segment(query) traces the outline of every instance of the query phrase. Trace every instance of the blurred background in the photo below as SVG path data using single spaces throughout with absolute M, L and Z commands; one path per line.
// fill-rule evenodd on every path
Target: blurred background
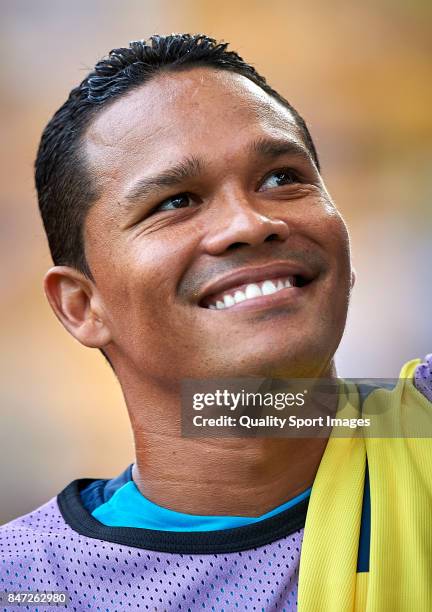
M 3 1 L 1 33 L 1 132 L 2 136 L 1 181 L 1 324 L 0 524 L 48 500 L 76 477 L 113 477 L 133 461 L 133 445 L 121 391 L 99 352 L 81 347 L 61 327 L 50 310 L 42 290 L 42 276 L 51 263 L 38 212 L 33 180 L 33 163 L 41 131 L 48 120 L 94 63 L 111 49 L 155 33 L 202 32 L 226 40 L 304 115 L 318 147 L 327 186 L 351 228 L 353 255 L 358 275 L 346 334 L 337 356 L 339 375 L 357 377 L 396 377 L 403 362 L 432 351 L 432 187 L 431 170 L 432 100 L 431 5 L 425 0 L 367 0 L 361 3 L 338 1 L 218 0 L 143 0 Z

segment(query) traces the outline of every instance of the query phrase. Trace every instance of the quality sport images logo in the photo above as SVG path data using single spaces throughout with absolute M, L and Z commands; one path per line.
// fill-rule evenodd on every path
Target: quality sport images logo
M 196 380 L 183 380 L 181 395 L 181 424 L 183 437 L 272 437 L 299 437 L 304 438 L 333 436 L 338 437 L 349 437 L 359 435 L 373 438 L 432 437 L 431 427 L 426 427 L 418 412 L 397 408 L 399 404 L 392 400 L 408 382 L 403 379 L 307 379 L 274 380 L 258 378 Z

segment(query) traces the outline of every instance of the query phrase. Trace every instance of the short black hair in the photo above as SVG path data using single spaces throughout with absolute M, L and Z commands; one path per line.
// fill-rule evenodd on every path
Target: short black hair
M 74 267 L 92 279 L 91 271 L 86 260 L 83 233 L 84 222 L 90 206 L 98 198 L 98 187 L 88 170 L 82 153 L 81 140 L 83 133 L 95 115 L 109 103 L 128 91 L 147 82 L 156 75 L 164 71 L 174 72 L 195 67 L 208 67 L 233 72 L 245 76 L 291 111 L 303 135 L 305 142 L 318 169 L 319 162 L 314 143 L 304 120 L 288 101 L 269 86 L 264 78 L 235 52 L 227 50 L 228 44 L 201 34 L 172 34 L 167 36 L 153 35 L 148 42 L 143 40 L 130 43 L 128 48 L 113 49 L 108 56 L 101 60 L 79 85 L 71 91 L 67 100 L 54 115 L 43 132 L 35 164 L 35 176 L 39 205 L 54 264 Z

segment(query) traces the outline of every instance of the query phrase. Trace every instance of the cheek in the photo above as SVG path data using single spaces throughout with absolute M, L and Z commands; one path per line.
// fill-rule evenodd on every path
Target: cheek
M 194 247 L 188 240 L 167 229 L 154 235 L 139 236 L 116 242 L 100 259 L 98 282 L 113 325 L 124 333 L 135 333 L 139 330 L 148 333 L 160 333 L 161 327 L 175 326 L 175 317 L 171 310 L 175 305 L 178 283 L 189 264 Z
M 313 219 L 309 235 L 320 248 L 325 258 L 326 264 L 326 270 L 317 300 L 318 309 L 322 315 L 322 323 L 334 331 L 337 327 L 343 329 L 345 323 L 351 287 L 351 262 L 349 233 L 342 217 L 333 206 L 320 207 Z
M 347 227 L 340 213 L 333 207 L 327 207 L 323 210 L 321 215 L 317 215 L 315 223 L 315 229 L 317 233 L 317 240 L 324 249 L 329 258 L 332 260 L 333 265 L 337 266 L 339 270 L 344 269 L 350 269 L 350 242 Z

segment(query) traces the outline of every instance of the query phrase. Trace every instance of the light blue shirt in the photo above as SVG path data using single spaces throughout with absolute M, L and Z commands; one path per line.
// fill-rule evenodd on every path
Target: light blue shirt
M 92 516 L 105 525 L 116 527 L 133 527 L 164 531 L 188 532 L 195 531 L 207 531 L 220 530 L 244 526 L 272 517 L 306 499 L 311 494 L 311 487 L 294 498 L 258 517 L 197 515 L 178 512 L 165 508 L 154 503 L 142 495 L 132 480 L 119 488 L 108 501 L 99 506 L 92 512 Z

